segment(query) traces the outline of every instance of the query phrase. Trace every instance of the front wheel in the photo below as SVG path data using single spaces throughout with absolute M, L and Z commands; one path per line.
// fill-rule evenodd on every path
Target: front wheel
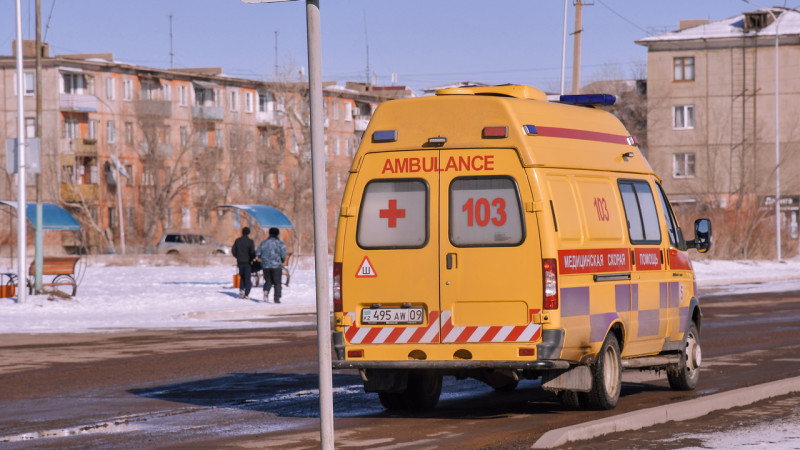
M 667 368 L 667 376 L 671 388 L 675 390 L 692 390 L 696 387 L 699 377 L 699 369 L 701 362 L 701 351 L 699 333 L 696 325 L 693 321 L 689 326 L 684 340 L 685 344 L 681 354 L 680 362 Z
M 617 338 L 614 334 L 609 334 L 604 341 L 599 353 L 595 364 L 591 367 L 592 377 L 592 387 L 588 395 L 589 404 L 593 407 L 598 409 L 609 410 L 615 408 L 620 397 L 621 385 L 621 363 L 620 350 Z

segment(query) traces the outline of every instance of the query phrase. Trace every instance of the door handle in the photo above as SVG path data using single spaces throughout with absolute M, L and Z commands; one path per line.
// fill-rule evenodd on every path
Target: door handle
M 452 269 L 454 265 L 454 261 L 456 254 L 454 253 L 448 253 L 446 256 L 446 266 L 447 270 L 451 270 Z

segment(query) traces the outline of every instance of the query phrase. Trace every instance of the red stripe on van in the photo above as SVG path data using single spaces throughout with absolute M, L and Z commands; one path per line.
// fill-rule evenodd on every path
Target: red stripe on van
M 545 127 L 536 125 L 537 136 L 585 140 L 616 144 L 628 145 L 627 136 L 617 135 L 606 133 L 583 130 L 554 127 Z

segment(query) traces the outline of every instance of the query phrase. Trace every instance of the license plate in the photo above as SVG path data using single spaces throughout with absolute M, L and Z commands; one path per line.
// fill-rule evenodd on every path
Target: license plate
M 381 308 L 377 309 L 362 309 L 362 324 L 422 324 L 424 320 L 424 315 L 423 308 Z

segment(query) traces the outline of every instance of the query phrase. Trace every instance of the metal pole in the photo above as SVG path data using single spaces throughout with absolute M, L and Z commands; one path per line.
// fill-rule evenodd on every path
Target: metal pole
M 777 261 L 781 261 L 782 257 L 781 242 L 781 226 L 780 203 L 780 144 L 779 139 L 780 135 L 779 120 L 779 28 L 778 20 L 771 10 L 767 10 L 773 17 L 775 24 L 775 90 L 774 94 L 775 98 L 775 182 L 775 203 L 776 225 L 776 249 Z
M 27 294 L 26 251 L 26 204 L 25 149 L 24 94 L 23 48 L 22 43 L 21 12 L 20 0 L 16 0 L 16 53 L 18 125 L 17 129 L 18 155 L 18 206 L 17 210 L 18 228 L 17 238 L 18 250 L 18 288 L 17 297 L 19 303 L 25 303 Z
M 321 55 L 321 40 L 319 0 L 306 0 L 309 77 L 309 91 L 311 115 L 311 134 L 312 180 L 314 219 L 315 260 L 317 321 L 319 361 L 320 415 L 320 449 L 333 449 L 333 415 L 330 325 L 330 313 L 328 279 L 329 273 L 327 264 L 328 256 L 328 237 L 326 180 L 324 146 L 323 109 Z
M 582 21 L 582 4 L 581 0 L 576 0 L 575 5 L 575 25 L 573 39 L 574 46 L 573 55 L 572 84 L 572 88 L 571 92 L 574 94 L 580 94 L 580 69 Z
M 42 87 L 41 78 L 42 65 L 41 58 L 42 49 L 41 34 L 41 0 L 36 0 L 35 7 L 36 22 L 35 61 L 36 68 L 35 75 L 36 119 L 35 136 L 39 138 L 40 146 L 40 151 L 45 148 L 42 144 L 41 122 L 42 110 L 42 102 L 43 96 L 41 91 Z M 43 264 L 43 216 L 41 194 L 41 173 L 35 174 L 36 190 L 36 209 L 35 244 L 35 259 L 34 263 L 35 267 L 34 282 L 35 292 L 39 294 L 42 290 Z M 40 172 L 45 165 L 40 162 Z M 40 161 L 44 158 L 40 152 Z
M 561 71 L 561 85 L 560 94 L 563 95 L 565 94 L 565 68 L 566 50 L 567 28 L 567 22 L 568 0 L 564 0 L 564 16 L 563 25 L 562 48 Z

